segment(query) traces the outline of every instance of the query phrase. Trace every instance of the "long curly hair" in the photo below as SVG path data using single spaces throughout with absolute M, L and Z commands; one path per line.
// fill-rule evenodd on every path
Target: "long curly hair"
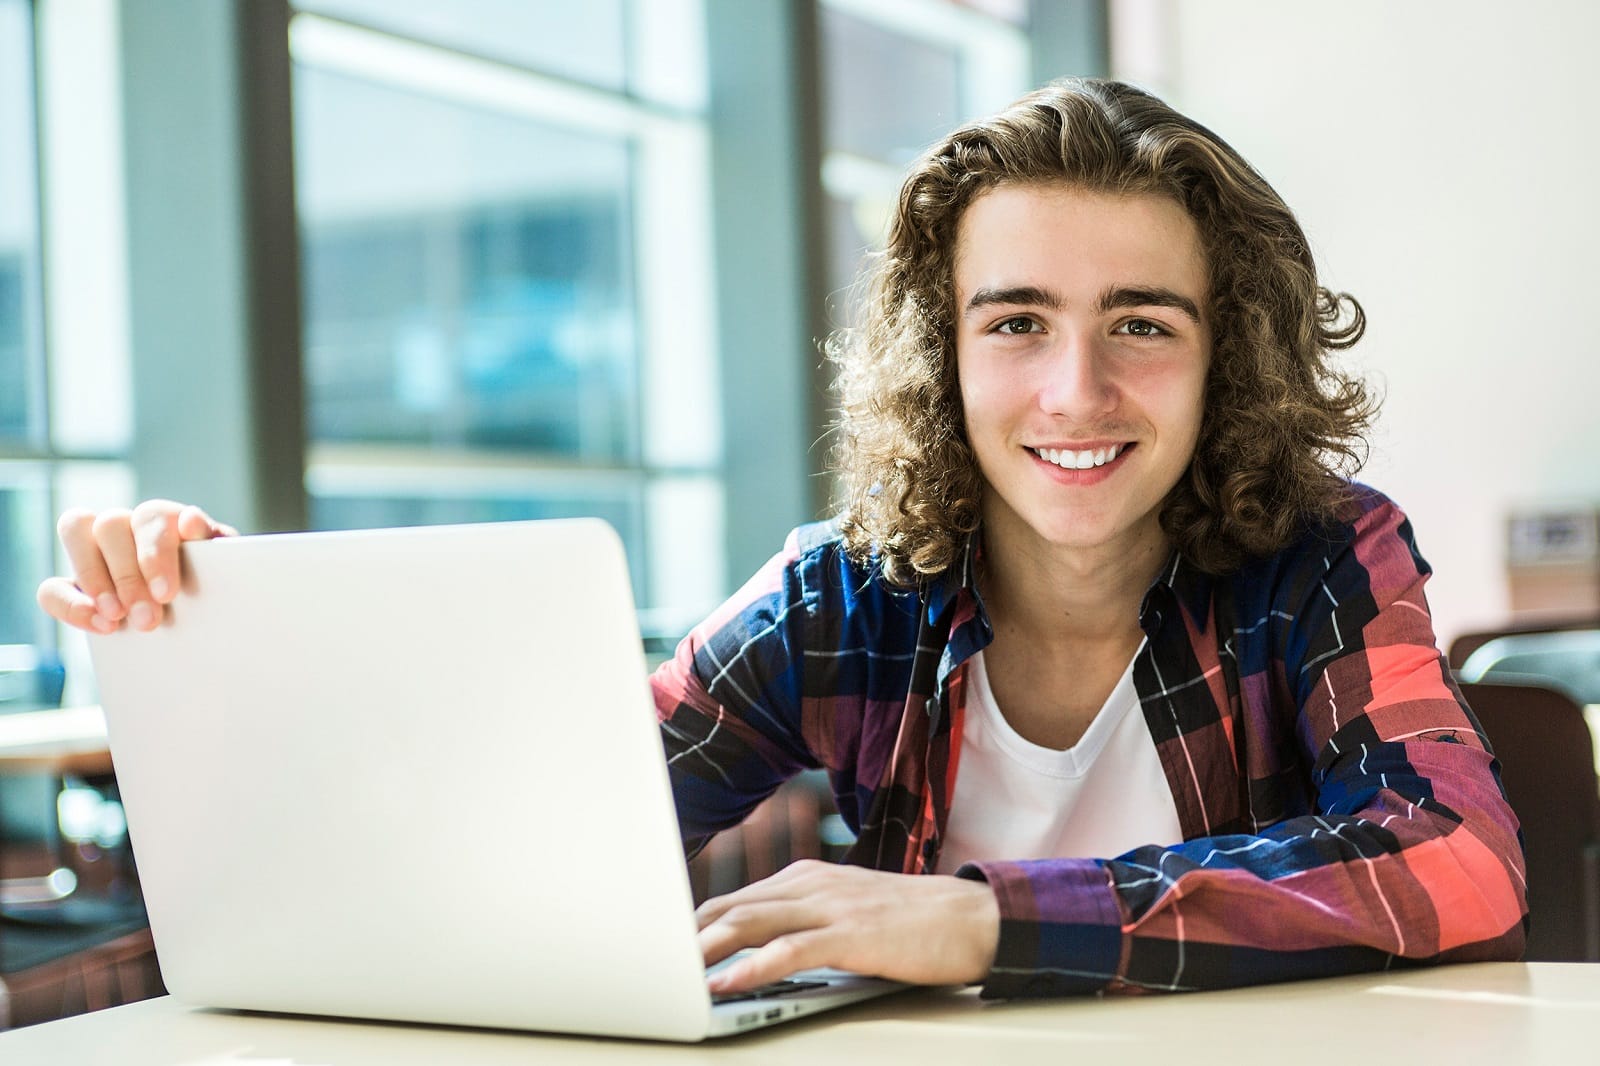
M 859 561 L 874 560 L 891 582 L 906 587 L 951 568 L 979 523 L 982 478 L 966 435 L 956 367 L 953 266 L 958 222 L 973 198 L 1002 183 L 1065 183 L 1096 192 L 1167 195 L 1185 208 L 1199 229 L 1211 281 L 1207 317 L 1214 339 L 1200 435 L 1191 465 L 1162 505 L 1161 526 L 1187 560 L 1208 573 L 1226 574 L 1247 558 L 1279 551 L 1311 523 L 1331 515 L 1348 493 L 1347 480 L 1365 459 L 1365 436 L 1379 404 L 1360 380 L 1329 364 L 1328 353 L 1356 344 L 1365 330 L 1365 314 L 1353 297 L 1321 288 L 1305 235 L 1282 199 L 1242 157 L 1213 133 L 1142 90 L 1114 81 L 1068 78 L 1033 92 L 997 116 L 959 128 L 923 155 L 903 184 L 885 248 L 868 268 L 861 326 L 833 334 L 825 349 L 839 367 L 840 410 L 836 449 L 846 550 Z

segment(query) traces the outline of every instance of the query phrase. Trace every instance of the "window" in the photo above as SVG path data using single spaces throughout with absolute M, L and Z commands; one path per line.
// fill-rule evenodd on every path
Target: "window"
M 38 443 L 40 426 L 42 369 L 39 339 L 38 216 L 35 182 L 31 11 L 25 0 L 0 0 L 0 441 L 12 449 L 28 449 Z
M 45 440 L 38 206 L 36 170 L 31 6 L 23 0 L 0 0 L 0 457 L 0 578 L 0 644 L 34 644 L 49 639 L 33 602 L 33 587 L 49 571 L 50 538 L 47 444 Z
M 670 630 L 695 620 L 774 551 L 787 527 L 810 516 L 823 454 L 813 306 L 817 118 L 824 129 L 831 291 L 844 290 L 880 233 L 907 161 L 955 122 L 1003 105 L 1031 82 L 1029 56 L 1059 48 L 1072 29 L 1063 6 L 1014 0 L 817 0 L 819 40 L 793 18 L 811 8 L 724 0 L 302 0 L 283 6 L 0 2 L 0 642 L 52 643 L 54 631 L 33 607 L 33 587 L 52 565 L 53 516 L 66 506 L 102 507 L 156 494 L 195 501 L 250 529 L 297 520 L 303 490 L 313 524 L 322 528 L 601 514 L 619 528 L 629 551 L 648 627 Z M 270 238 L 285 206 L 259 194 L 291 133 L 295 145 L 305 365 L 285 365 L 262 323 L 283 322 L 260 292 L 282 293 Z M 293 69 L 291 130 L 276 58 L 239 43 L 269 24 L 275 48 L 287 17 Z M 305 469 L 297 428 L 267 407 L 285 379 L 305 395 Z M 70 699 L 93 699 L 81 663 L 82 641 L 66 634 Z M 725 270 L 713 273 L 712 218 Z M 173 122 L 183 125 L 183 152 L 171 151 Z M 708 107 L 713 68 L 724 106 Z
M 567 3 L 484 0 L 448 5 L 368 0 L 305 0 L 291 25 L 298 208 L 301 220 L 311 518 L 320 528 L 597 515 L 615 524 L 628 547 L 640 604 L 694 615 L 721 594 L 720 530 L 719 438 L 715 405 L 704 69 L 698 0 Z M 684 557 L 677 543 L 702 546 Z
M 129 501 L 135 492 L 127 455 L 133 431 L 122 210 L 114 26 L 89 5 L 35 5 L 27 0 L 0 0 L 0 644 L 27 644 L 58 653 L 68 664 L 67 702 L 91 702 L 95 697 L 83 637 L 55 626 L 35 605 L 35 588 L 44 577 L 65 567 L 54 540 L 54 516 L 66 506 L 104 507 Z
M 823 117 L 823 185 L 826 198 L 829 253 L 830 320 L 840 326 L 851 320 L 850 293 L 868 251 L 881 245 L 906 167 L 932 143 L 961 123 L 999 110 L 1031 87 L 1028 40 L 1024 30 L 1027 4 L 1022 0 L 821 0 L 821 37 Z

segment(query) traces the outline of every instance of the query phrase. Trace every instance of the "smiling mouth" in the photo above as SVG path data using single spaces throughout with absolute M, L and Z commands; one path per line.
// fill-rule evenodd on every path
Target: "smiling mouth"
M 1133 442 L 1085 450 L 1028 448 L 1032 453 L 1043 460 L 1068 470 L 1086 470 L 1105 465 L 1133 448 Z

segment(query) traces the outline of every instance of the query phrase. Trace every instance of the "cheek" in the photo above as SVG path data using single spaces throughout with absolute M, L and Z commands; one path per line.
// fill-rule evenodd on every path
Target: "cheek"
M 964 423 L 970 437 L 977 435 L 993 418 L 997 409 L 997 398 L 992 374 L 986 374 L 968 362 L 958 361 L 958 391 L 962 405 Z
M 1205 397 L 1204 380 L 1199 385 L 1191 389 L 1185 398 L 1185 402 L 1174 411 L 1174 418 L 1184 426 L 1184 438 L 1191 457 L 1198 443 L 1204 421 L 1205 405 Z
M 1172 392 L 1176 399 L 1173 409 L 1183 412 L 1184 416 L 1198 425 L 1204 410 L 1207 381 L 1207 376 L 1203 374 L 1197 375 L 1187 375 L 1179 382 L 1174 384 Z
M 988 453 L 1000 448 L 1020 421 L 1010 394 L 1002 388 L 992 387 L 993 383 L 974 383 L 963 390 L 963 420 L 968 442 L 977 452 Z
M 1203 371 L 1196 373 L 1192 366 L 1176 361 L 1164 364 L 1156 363 L 1131 370 L 1123 380 L 1125 394 L 1139 397 L 1140 403 L 1146 410 L 1159 413 L 1163 420 L 1172 423 L 1198 422 L 1203 409 L 1208 375 Z
M 1204 412 L 1204 394 L 1203 383 L 1197 384 L 1185 381 L 1181 386 L 1172 386 L 1167 393 L 1168 398 L 1164 410 L 1164 416 L 1168 424 L 1186 439 L 1192 441 L 1198 438 Z

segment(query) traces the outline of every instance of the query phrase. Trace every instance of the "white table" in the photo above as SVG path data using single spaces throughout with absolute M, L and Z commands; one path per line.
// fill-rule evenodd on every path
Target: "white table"
M 0 715 L 0 772 L 67 774 L 94 774 L 110 772 L 112 768 L 105 717 L 99 705 Z
M 645 1063 L 800 1066 L 984 1064 L 1157 1063 L 1176 1066 L 1419 1064 L 1523 1066 L 1591 1061 L 1600 1038 L 1600 964 L 1503 963 L 1435 968 L 1199 994 L 983 1005 L 972 990 L 917 990 L 751 1035 L 689 1046 L 227 1013 L 193 1009 L 166 997 L 0 1035 L 0 1061 L 9 1066 L 44 1064 L 143 1066 L 408 1066 L 414 1064 Z

